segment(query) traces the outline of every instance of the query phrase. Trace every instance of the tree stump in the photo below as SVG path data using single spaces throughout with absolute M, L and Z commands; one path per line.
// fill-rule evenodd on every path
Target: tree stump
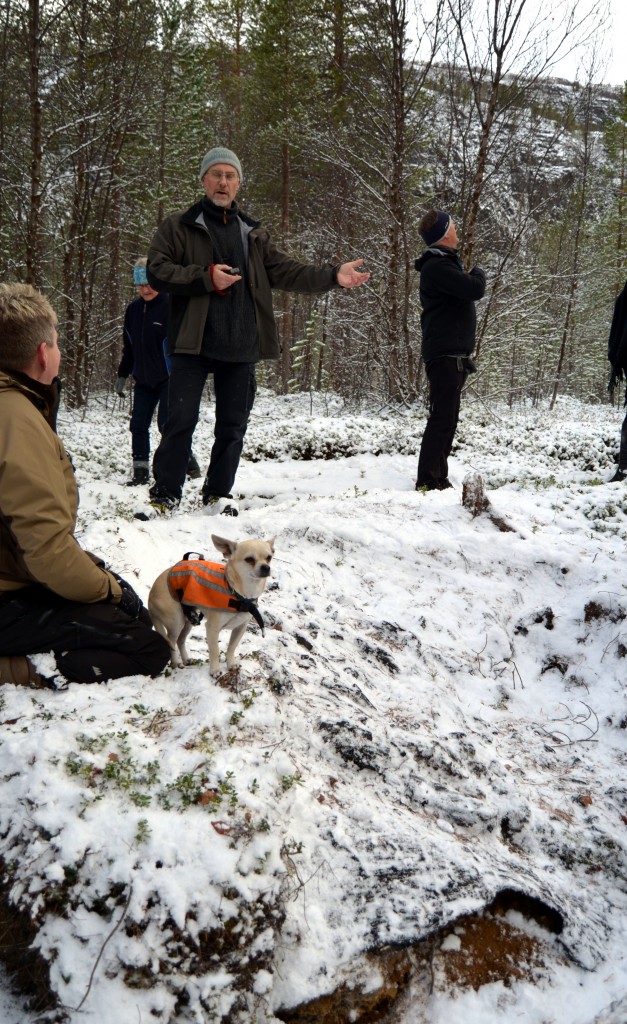
M 473 472 L 466 475 L 462 485 L 462 504 L 471 514 L 474 518 L 480 515 L 486 515 L 495 526 L 502 532 L 516 532 L 514 527 L 509 524 L 493 510 L 485 491 L 483 480 L 479 473 Z
M 472 514 L 473 518 L 487 511 L 490 506 L 490 502 L 485 493 L 483 480 L 480 474 L 474 472 L 466 475 L 463 481 L 462 488 L 462 505 Z

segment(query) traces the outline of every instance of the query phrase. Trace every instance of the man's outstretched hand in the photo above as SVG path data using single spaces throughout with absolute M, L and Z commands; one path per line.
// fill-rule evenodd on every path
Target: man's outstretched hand
M 345 263 L 338 268 L 336 277 L 339 285 L 344 288 L 351 288 L 359 286 L 368 281 L 370 277 L 370 272 L 361 272 L 356 269 L 363 264 L 363 259 L 359 259 L 354 261 Z

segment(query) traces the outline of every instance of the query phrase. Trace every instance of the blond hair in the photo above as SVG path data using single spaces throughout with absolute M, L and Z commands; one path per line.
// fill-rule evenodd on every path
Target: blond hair
M 41 343 L 53 344 L 53 333 L 57 323 L 57 316 L 49 302 L 44 295 L 28 284 L 13 283 L 15 284 L 0 284 L 0 369 L 24 371 L 31 363 Z

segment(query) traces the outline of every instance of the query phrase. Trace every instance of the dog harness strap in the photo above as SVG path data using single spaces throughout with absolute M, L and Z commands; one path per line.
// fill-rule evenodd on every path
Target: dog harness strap
M 263 636 L 265 637 L 265 626 L 264 621 L 257 604 L 257 599 L 250 598 L 245 598 L 235 592 L 235 596 L 230 600 L 230 606 L 235 610 L 243 612 L 249 612 L 259 627 Z
M 182 604 L 182 600 L 184 591 L 179 588 L 174 595 L 181 604 L 184 615 L 192 625 L 199 625 L 204 617 L 202 612 L 197 608 L 191 605 Z
M 202 621 L 205 615 L 200 610 L 200 609 L 191 605 L 181 604 L 182 609 L 185 616 L 192 625 L 199 625 Z

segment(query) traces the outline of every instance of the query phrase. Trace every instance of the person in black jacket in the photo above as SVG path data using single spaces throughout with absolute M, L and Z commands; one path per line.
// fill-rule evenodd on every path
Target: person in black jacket
M 161 441 L 153 459 L 154 485 L 149 489 L 151 510 L 136 513 L 137 519 L 174 512 L 179 507 L 185 476 L 182 471 L 181 452 L 186 450 L 197 423 L 207 378 L 212 375 L 215 400 L 214 441 L 202 489 L 203 512 L 208 515 L 238 516 L 239 506 L 232 493 L 256 392 L 256 365 L 260 360 L 280 358 L 279 336 L 274 316 L 273 289 L 317 295 L 335 288 L 350 289 L 366 283 L 371 273 L 360 271 L 361 259 L 340 264 L 308 265 L 280 250 L 263 225 L 241 210 L 236 200 L 243 182 L 240 159 L 232 150 L 216 145 L 203 156 L 198 177 L 205 196 L 186 210 L 167 217 L 157 229 L 148 253 L 148 282 L 171 297 L 168 325 L 168 348 L 171 364 L 170 411 Z
M 118 368 L 115 390 L 120 397 L 124 395 L 126 380 L 131 373 L 135 381 L 133 405 L 130 426 L 132 437 L 133 475 L 128 484 L 132 486 L 149 483 L 150 426 L 156 408 L 158 429 L 162 434 L 168 413 L 169 372 L 164 350 L 169 309 L 169 297 L 154 290 L 148 282 L 146 274 L 147 258 L 141 258 L 134 266 L 133 279 L 139 294 L 127 307 L 124 319 L 122 358 Z M 191 478 L 199 478 L 200 470 L 194 455 L 190 452 L 186 474 Z
M 611 366 L 611 372 L 607 390 L 612 394 L 618 382 L 623 380 L 627 371 L 627 281 L 616 301 L 610 332 L 608 344 L 608 356 Z M 621 426 L 619 457 L 617 470 L 609 482 L 621 482 L 627 475 L 627 413 Z M 627 388 L 624 403 L 627 407 Z
M 484 296 L 486 281 L 484 272 L 476 266 L 466 273 L 458 254 L 458 239 L 455 226 L 449 214 L 443 211 L 431 210 L 420 220 L 419 233 L 428 248 L 414 263 L 420 274 L 420 286 L 422 341 L 422 354 L 430 387 L 429 414 L 422 440 L 418 466 L 416 489 L 443 490 L 452 486 L 448 478 L 448 461 L 458 421 L 462 388 L 469 373 L 475 370 L 471 355 L 475 345 L 476 319 L 475 302 Z

